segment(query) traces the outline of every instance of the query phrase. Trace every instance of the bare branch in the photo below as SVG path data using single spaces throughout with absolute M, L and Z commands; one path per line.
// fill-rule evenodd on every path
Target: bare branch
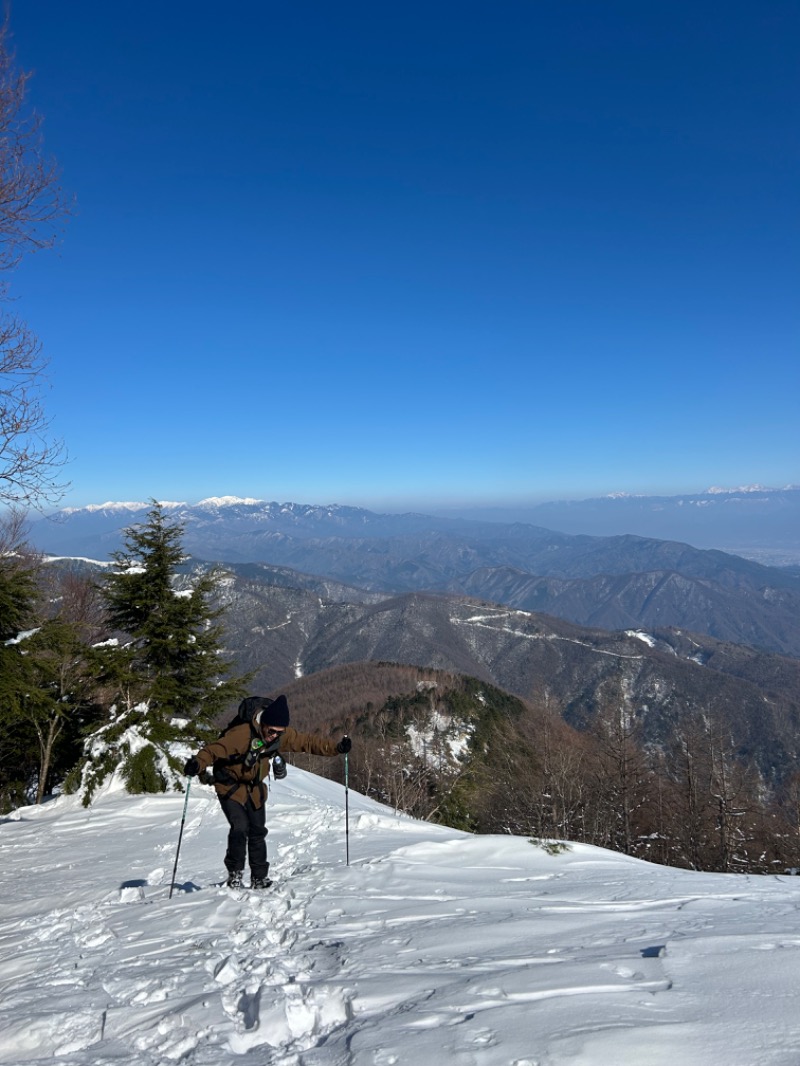
M 43 156 L 38 115 L 23 111 L 29 74 L 15 69 L 7 21 L 0 28 L 0 300 L 7 300 L 7 282 L 2 278 L 16 266 L 24 252 L 50 246 L 55 242 L 57 221 L 67 212 L 54 164 Z M 38 340 L 23 321 L 7 312 L 0 312 L 0 505 L 40 508 L 58 500 L 68 486 L 58 478 L 67 458 L 62 442 L 49 436 L 50 422 L 41 403 L 45 366 Z
M 8 271 L 16 265 L 24 252 L 50 246 L 56 241 L 59 220 L 66 214 L 66 204 L 58 180 L 58 173 L 55 163 L 44 156 L 41 135 L 41 118 L 35 112 L 25 113 L 24 108 L 30 72 L 16 70 L 14 54 L 9 46 L 10 33 L 7 19 L 0 28 L 0 272 Z

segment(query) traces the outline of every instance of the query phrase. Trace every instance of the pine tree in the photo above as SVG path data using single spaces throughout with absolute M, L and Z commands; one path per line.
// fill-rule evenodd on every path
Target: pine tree
M 30 659 L 23 654 L 24 633 L 33 625 L 35 606 L 35 582 L 33 569 L 19 553 L 19 545 L 0 545 L 0 613 L 0 810 L 5 811 L 26 802 L 27 787 L 36 764 L 36 736 L 24 717 L 26 697 L 30 684 Z
M 151 792 L 180 787 L 180 767 L 188 752 L 213 735 L 213 723 L 223 709 L 243 693 L 247 678 L 225 679 L 232 667 L 222 656 L 221 611 L 210 604 L 218 579 L 214 571 L 198 570 L 183 576 L 178 569 L 187 561 L 181 546 L 184 526 L 170 519 L 155 500 L 144 525 L 126 530 L 124 550 L 113 555 L 116 567 L 101 587 L 111 629 L 124 635 L 122 639 L 109 641 L 96 650 L 100 680 L 108 689 L 112 703 L 107 721 L 86 741 L 87 758 L 81 770 L 81 784 L 87 805 L 96 787 L 118 766 L 129 792 Z

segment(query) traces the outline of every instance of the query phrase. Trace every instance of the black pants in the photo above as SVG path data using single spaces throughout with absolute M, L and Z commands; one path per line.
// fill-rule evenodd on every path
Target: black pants
M 230 826 L 227 848 L 224 863 L 229 872 L 244 870 L 246 858 L 249 852 L 249 862 L 252 878 L 266 878 L 269 867 L 266 844 L 267 829 L 265 825 L 266 808 L 263 803 L 257 810 L 249 797 L 245 806 L 231 799 L 220 801 L 223 812 Z

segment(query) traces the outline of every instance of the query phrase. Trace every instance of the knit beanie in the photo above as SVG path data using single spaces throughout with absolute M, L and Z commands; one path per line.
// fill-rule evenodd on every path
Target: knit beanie
M 268 702 L 265 697 L 264 704 L 259 714 L 259 720 L 262 725 L 272 726 L 284 728 L 288 727 L 290 718 L 288 703 L 286 696 L 282 694 L 277 697 L 274 701 Z

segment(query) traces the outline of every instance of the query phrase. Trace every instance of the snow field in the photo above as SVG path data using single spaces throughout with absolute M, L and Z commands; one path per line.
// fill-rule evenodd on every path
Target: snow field
M 150 1066 L 177 1061 L 202 1066 L 391 1066 L 395 1064 L 483 1066 L 796 1066 L 800 1059 L 800 1020 L 794 1003 L 800 975 L 800 878 L 697 874 L 659 867 L 583 845 L 554 856 L 517 837 L 475 837 L 405 818 L 350 791 L 350 867 L 345 866 L 344 789 L 292 767 L 286 780 L 273 785 L 268 812 L 272 890 L 233 892 L 221 886 L 227 828 L 212 791 L 193 782 L 173 899 L 168 896 L 183 803 L 182 795 L 131 797 L 110 787 L 88 811 L 69 797 L 16 812 L 0 824 L 4 879 L 0 921 L 0 1062 L 12 1066 L 58 1061 L 83 1066 Z

